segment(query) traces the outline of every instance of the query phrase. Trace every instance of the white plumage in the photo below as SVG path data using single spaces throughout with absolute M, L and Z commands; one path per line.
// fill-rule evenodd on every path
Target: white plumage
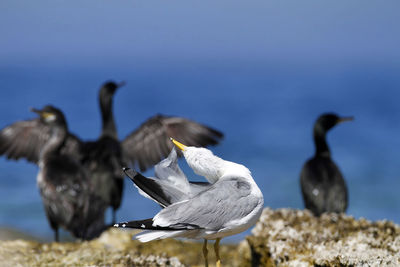
M 180 237 L 210 240 L 216 240 L 215 247 L 218 259 L 219 243 L 220 239 L 226 236 L 233 235 L 244 231 L 255 224 L 261 214 L 263 206 L 263 195 L 251 175 L 249 169 L 240 164 L 224 160 L 216 156 L 209 150 L 204 148 L 190 147 L 185 146 L 174 140 L 176 146 L 180 148 L 188 164 L 195 173 L 206 178 L 208 183 L 199 184 L 189 182 L 177 164 L 177 153 L 173 150 L 168 158 L 156 165 L 156 178 L 146 178 L 135 172 L 130 177 L 143 194 L 166 207 L 150 220 L 126 222 L 126 227 L 140 228 L 136 225 L 144 226 L 148 230 L 137 235 L 137 239 L 143 242 L 172 237 Z M 123 224 L 116 224 L 118 228 Z

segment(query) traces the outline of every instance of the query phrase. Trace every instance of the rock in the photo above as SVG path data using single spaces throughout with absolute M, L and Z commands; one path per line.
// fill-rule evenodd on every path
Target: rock
M 247 237 L 251 253 L 251 266 L 400 266 L 400 226 L 388 221 L 371 222 L 365 219 L 356 220 L 352 217 L 344 214 L 323 214 L 320 218 L 313 216 L 308 210 L 299 210 L 285 209 L 273 210 L 266 208 L 263 212 L 258 223 L 252 231 L 252 236 Z
M 310 212 L 302 210 L 283 209 L 273 210 L 266 208 L 252 232 L 251 236 L 237 245 L 222 244 L 220 250 L 222 262 L 222 266 L 238 267 L 259 266 L 400 266 L 400 226 L 388 221 L 371 222 L 364 219 L 355 220 L 353 217 L 342 214 L 324 214 L 318 218 L 313 216 Z M 204 266 L 204 261 L 202 253 L 202 241 L 194 242 L 170 239 L 141 243 L 131 238 L 139 231 L 112 228 L 105 232 L 97 239 L 87 242 L 79 242 L 45 243 L 29 240 L 0 241 L 0 266 L 132 266 Z M 209 260 L 211 267 L 216 262 L 212 242 L 209 242 Z
M 0 228 L 0 241 L 4 241 L 11 240 L 21 239 L 33 241 L 44 242 L 45 240 L 41 238 L 34 236 L 28 233 L 23 232 L 19 230 L 7 227 L 2 227 L 4 228 Z
M 0 266 L 115 266 L 204 266 L 204 262 L 202 254 L 202 242 L 190 242 L 171 239 L 141 243 L 135 240 L 131 237 L 139 231 L 125 230 L 112 228 L 102 234 L 99 238 L 92 241 L 79 242 L 43 243 L 25 240 L 0 241 Z M 222 244 L 220 252 L 221 252 L 222 262 L 225 266 L 242 266 L 240 262 L 241 257 L 237 252 L 237 245 L 230 245 Z M 215 257 L 211 244 L 209 247 L 209 263 L 215 263 Z M 245 251 L 248 247 L 245 243 L 240 251 Z

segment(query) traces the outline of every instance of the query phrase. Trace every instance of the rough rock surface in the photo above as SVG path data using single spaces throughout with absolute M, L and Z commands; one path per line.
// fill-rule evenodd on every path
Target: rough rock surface
M 89 242 L 80 242 L 42 243 L 35 241 L 22 240 L 0 241 L 0 266 L 100 266 L 204 266 L 202 254 L 202 243 L 180 241 L 171 239 L 142 243 L 132 240 L 132 235 L 138 232 L 134 231 L 115 229 L 111 229 L 102 234 L 99 238 Z M 241 258 L 237 253 L 237 245 L 221 245 L 221 256 L 225 266 L 243 266 L 237 260 Z M 214 264 L 215 258 L 211 244 L 209 247 L 209 262 Z
M 266 208 L 263 212 L 259 221 L 252 231 L 252 236 L 246 237 L 251 248 L 252 260 L 252 266 L 400 266 L 400 227 L 389 221 L 381 221 L 373 222 L 363 219 L 356 220 L 352 217 L 344 214 L 323 214 L 320 218 L 314 217 L 308 210 L 299 210 L 285 209 L 273 210 Z
M 352 217 L 342 214 L 324 214 L 319 218 L 313 216 L 310 212 L 301 210 L 283 209 L 273 210 L 266 208 L 263 212 L 260 220 L 252 231 L 252 235 L 238 245 L 221 245 L 221 251 L 222 266 L 238 267 L 261 266 L 400 266 L 400 226 L 387 221 L 370 222 L 364 219 L 356 220 Z M 202 254 L 202 242 L 194 242 L 169 239 L 142 243 L 132 240 L 132 235 L 138 231 L 111 229 L 101 235 L 98 239 L 88 242 L 44 243 L 32 240 L 24 240 L 0 241 L 0 266 L 136 266 L 204 266 L 204 260 Z M 214 266 L 215 256 L 211 242 L 209 242 L 209 260 L 210 266 Z

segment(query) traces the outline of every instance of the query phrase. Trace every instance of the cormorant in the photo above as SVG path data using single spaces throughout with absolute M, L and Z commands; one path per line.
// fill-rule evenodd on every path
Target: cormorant
M 115 211 L 120 207 L 123 189 L 123 174 L 120 169 L 129 164 L 132 166 L 138 165 L 141 171 L 143 171 L 157 163 L 168 155 L 172 147 L 171 143 L 168 138 L 173 137 L 185 141 L 190 145 L 199 146 L 215 145 L 223 135 L 221 132 L 193 121 L 179 117 L 172 117 L 161 115 L 157 115 L 152 117 L 143 123 L 140 127 L 130 134 L 121 142 L 118 140 L 118 136 L 113 114 L 113 97 L 115 93 L 124 83 L 106 82 L 101 88 L 99 94 L 99 101 L 102 118 L 102 130 L 100 138 L 97 141 L 84 143 L 82 148 L 83 160 L 83 164 L 88 167 L 97 187 L 96 191 L 113 209 L 113 215 L 112 222 L 115 223 Z
M 82 159 L 82 163 L 89 171 L 93 180 L 94 192 L 107 203 L 112 209 L 112 222 L 114 223 L 116 219 L 116 210 L 120 207 L 122 198 L 123 188 L 123 174 L 121 170 L 122 166 L 127 166 L 123 161 L 122 149 L 119 142 L 112 109 L 112 104 L 113 96 L 119 87 L 125 84 L 123 83 L 117 84 L 113 82 L 107 82 L 100 88 L 99 95 L 99 103 L 101 112 L 102 124 L 102 130 L 99 138 L 95 141 L 90 141 L 82 143 L 81 149 Z
M 316 151 L 314 156 L 305 163 L 300 174 L 300 180 L 302 193 L 305 207 L 314 213 L 314 215 L 318 216 L 325 212 L 333 212 L 340 213 L 346 211 L 348 204 L 348 192 L 345 181 L 339 169 L 332 159 L 328 145 L 326 141 L 326 133 L 332 128 L 339 123 L 353 120 L 353 117 L 341 117 L 332 113 L 327 113 L 320 116 L 315 123 L 313 133 Z
M 49 128 L 49 135 L 47 140 L 40 149 L 38 165 L 39 165 L 39 172 L 37 176 L 37 184 L 39 188 L 48 221 L 55 234 L 55 241 L 59 242 L 58 229 L 61 227 L 69 231 L 76 237 L 83 239 L 92 239 L 101 233 L 106 227 L 104 224 L 104 214 L 107 207 L 106 203 L 91 193 L 90 188 L 91 183 L 85 168 L 81 165 L 79 161 L 72 156 L 61 152 L 68 135 L 67 123 L 63 114 L 60 110 L 52 106 L 46 106 L 41 110 L 31 109 L 40 116 L 39 121 Z M 41 136 L 26 135 L 27 142 L 32 141 Z M 34 148 L 35 144 L 31 143 L 31 148 Z
M 219 131 L 191 120 L 180 117 L 174 117 L 157 114 L 147 120 L 123 140 L 119 142 L 113 114 L 112 104 L 114 94 L 123 83 L 117 84 L 111 81 L 103 84 L 99 93 L 99 99 L 102 121 L 102 131 L 98 140 L 90 142 L 84 142 L 74 135 L 68 132 L 66 140 L 61 152 L 72 155 L 77 159 L 89 170 L 91 178 L 95 181 L 93 191 L 113 208 L 113 222 L 115 222 L 115 212 L 121 204 L 123 185 L 121 168 L 128 165 L 137 166 L 143 171 L 157 163 L 168 155 L 172 147 L 169 137 L 181 140 L 190 146 L 201 146 L 216 145 L 224 135 Z M 50 136 L 49 128 L 37 119 L 20 121 L 8 126 L 0 131 L 0 155 L 4 155 L 10 159 L 24 158 L 37 164 L 41 148 Z M 33 133 L 33 139 L 28 142 L 24 137 Z

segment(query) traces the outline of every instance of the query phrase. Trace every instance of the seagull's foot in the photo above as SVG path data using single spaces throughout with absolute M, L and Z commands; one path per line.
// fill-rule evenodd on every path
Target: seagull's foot
M 221 265 L 219 250 L 219 245 L 221 238 L 217 238 L 215 244 L 214 243 L 214 248 L 216 256 L 216 267 L 220 267 Z

